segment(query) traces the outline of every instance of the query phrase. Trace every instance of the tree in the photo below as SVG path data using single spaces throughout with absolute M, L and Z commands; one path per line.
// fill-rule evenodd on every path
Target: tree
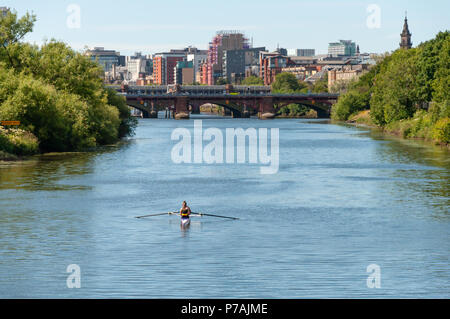
M 224 85 L 228 84 L 228 82 L 226 78 L 220 78 L 216 81 L 216 85 Z
M 0 118 L 7 120 L 20 120 L 23 128 L 31 132 L 39 139 L 42 151 L 64 151 L 79 150 L 94 146 L 113 143 L 122 137 L 132 134 L 137 122 L 131 115 L 123 97 L 119 96 L 115 91 L 105 88 L 102 79 L 102 68 L 85 56 L 76 52 L 62 42 L 51 40 L 40 47 L 20 42 L 23 36 L 31 30 L 35 17 L 28 15 L 18 20 L 16 14 L 10 14 L 0 20 L 0 33 L 4 45 L 0 52 Z
M 275 93 L 293 93 L 297 92 L 306 87 L 308 87 L 304 84 L 301 84 L 294 74 L 285 72 L 284 72 L 277 75 L 272 85 L 272 91 Z
M 345 94 L 339 98 L 338 102 L 333 106 L 332 111 L 332 119 L 344 121 L 348 119 L 351 115 L 359 111 L 366 109 L 368 105 L 366 100 L 362 94 L 356 90 L 352 89 L 354 90 L 349 91 Z
M 254 85 L 256 86 L 260 85 L 264 85 L 263 79 L 260 78 L 255 76 L 248 76 L 250 77 L 246 77 L 242 82 L 242 85 L 248 85 L 252 86 Z
M 7 62 L 7 66 L 12 68 L 17 67 L 17 62 L 14 57 L 11 51 L 15 49 L 17 45 L 23 38 L 27 34 L 32 31 L 34 24 L 36 20 L 36 16 L 28 13 L 24 16 L 19 19 L 17 17 L 17 13 L 13 12 L 8 12 L 4 17 L 0 16 L 0 46 L 1 44 L 0 56 L 1 60 Z
M 392 55 L 390 60 L 375 77 L 375 84 L 373 88 L 373 93 L 370 102 L 372 120 L 379 125 L 385 125 L 395 121 L 412 117 L 417 109 L 420 99 L 418 95 L 419 87 L 417 80 L 417 49 L 411 49 L 409 50 L 398 50 Z

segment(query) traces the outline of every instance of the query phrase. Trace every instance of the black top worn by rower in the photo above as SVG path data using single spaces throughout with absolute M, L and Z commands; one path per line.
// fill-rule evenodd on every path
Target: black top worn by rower
M 188 206 L 187 206 L 183 208 L 181 208 L 180 213 L 182 219 L 189 219 L 190 217 L 189 218 L 190 212 L 190 210 Z

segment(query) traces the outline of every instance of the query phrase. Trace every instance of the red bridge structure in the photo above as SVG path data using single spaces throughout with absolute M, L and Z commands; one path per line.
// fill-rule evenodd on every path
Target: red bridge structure
M 156 118 L 159 110 L 171 110 L 175 119 L 188 119 L 191 113 L 200 113 L 200 105 L 211 104 L 222 106 L 225 113 L 229 113 L 236 118 L 258 115 L 259 119 L 267 119 L 274 118 L 278 109 L 289 104 L 299 104 L 304 105 L 315 110 L 320 118 L 326 118 L 330 116 L 332 104 L 338 100 L 338 94 L 320 93 L 314 93 L 300 94 L 296 93 L 288 94 L 271 93 L 271 86 L 234 86 L 230 85 L 204 86 L 197 85 L 185 86 L 176 85 L 162 86 L 111 86 L 126 98 L 127 104 L 143 112 L 144 118 Z

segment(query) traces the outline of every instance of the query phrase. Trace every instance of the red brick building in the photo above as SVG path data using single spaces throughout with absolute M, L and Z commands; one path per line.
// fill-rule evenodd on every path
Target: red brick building
M 159 53 L 154 56 L 153 61 L 153 82 L 160 85 L 175 84 L 175 78 L 174 69 L 179 61 L 183 61 L 185 58 L 185 53 Z

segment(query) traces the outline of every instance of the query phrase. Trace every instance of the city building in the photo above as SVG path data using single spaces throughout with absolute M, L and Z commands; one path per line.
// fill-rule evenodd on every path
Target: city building
M 208 53 L 206 65 L 207 65 L 207 72 L 202 76 L 206 77 L 206 83 L 209 85 L 214 85 L 218 79 L 224 77 L 223 70 L 223 61 L 224 51 L 231 50 L 249 49 L 248 39 L 245 38 L 243 34 L 237 31 L 219 31 L 210 43 Z
M 280 48 L 278 44 L 276 51 L 275 49 L 275 52 L 280 54 L 284 56 L 288 56 L 288 50 L 284 48 Z
M 263 47 L 259 47 L 253 48 L 245 49 L 245 77 L 254 76 L 260 77 L 259 76 L 259 75 L 260 65 L 259 67 L 260 60 L 259 58 L 260 52 L 265 52 L 267 48 Z
M 127 56 L 126 59 L 126 65 L 131 77 L 130 79 L 131 81 L 135 81 L 140 78 L 144 75 L 149 74 L 148 71 L 148 61 L 149 59 L 140 52 L 136 52 L 134 56 Z
M 120 55 L 120 53 L 113 50 L 105 50 L 104 47 L 94 47 L 94 49 L 85 51 L 85 55 L 90 57 L 93 61 L 97 61 L 103 68 L 105 72 L 111 72 L 113 68 L 113 65 L 117 67 L 118 66 L 125 66 L 125 57 Z
M 257 48 L 249 48 L 237 50 L 228 50 L 224 51 L 223 60 L 223 66 L 222 73 L 223 77 L 227 79 L 228 83 L 235 84 L 239 84 L 246 76 L 248 72 L 247 70 L 252 70 L 259 67 L 259 53 L 265 51 L 265 47 L 259 47 Z
M 329 42 L 328 51 L 329 56 L 333 57 L 344 56 L 355 56 L 356 52 L 356 44 L 350 40 L 340 40 L 340 42 L 336 42 L 330 43 Z
M 306 66 L 292 65 L 288 65 L 290 66 L 284 67 L 281 70 L 282 73 L 290 73 L 296 76 L 297 79 L 303 81 L 307 78 L 315 74 L 320 71 L 321 71 L 321 66 L 312 65 Z
M 207 60 L 207 50 L 199 50 L 196 52 L 192 53 L 188 53 L 186 57 L 187 61 L 189 61 L 193 63 L 194 81 L 198 83 L 202 82 L 201 81 L 200 76 L 201 76 L 201 72 L 202 64 L 206 62 Z
M 176 52 L 170 51 L 172 52 L 159 53 L 154 55 L 153 60 L 153 80 L 154 84 L 162 85 L 173 84 L 175 83 L 175 78 L 174 69 L 176 66 L 177 62 L 184 60 L 186 56 L 185 52 Z
M 348 82 L 355 78 L 359 77 L 363 72 L 369 68 L 369 64 L 358 64 L 354 65 L 346 65 L 339 68 L 335 68 L 328 71 L 328 87 L 331 88 L 339 82 Z
M 245 77 L 245 50 L 225 50 L 223 56 L 223 63 L 222 76 L 227 79 L 228 83 L 235 83 L 232 79 L 233 76 L 234 80 L 239 79 Z
M 289 56 L 290 60 L 296 64 L 294 65 L 301 66 L 307 66 L 311 65 L 316 64 L 319 59 L 314 56 L 315 57 L 307 56 Z
M 277 52 L 271 52 L 273 53 L 265 52 L 260 52 L 260 72 L 259 76 L 263 79 L 265 85 L 271 85 L 275 79 L 276 75 L 282 72 L 283 68 L 287 68 L 287 67 L 295 65 L 290 58 L 281 54 Z
M 311 57 L 315 56 L 315 49 L 288 49 L 287 51 L 287 55 L 289 56 L 304 57 Z
M 194 66 L 193 61 L 178 61 L 175 67 L 174 68 L 174 82 L 175 84 L 186 85 L 191 85 L 193 84 L 195 79 L 194 74 Z
M 408 25 L 408 21 L 406 15 L 405 16 L 403 30 L 401 34 L 401 38 L 400 47 L 402 49 L 408 49 L 412 48 L 412 44 L 411 39 L 412 34 L 410 33 Z

